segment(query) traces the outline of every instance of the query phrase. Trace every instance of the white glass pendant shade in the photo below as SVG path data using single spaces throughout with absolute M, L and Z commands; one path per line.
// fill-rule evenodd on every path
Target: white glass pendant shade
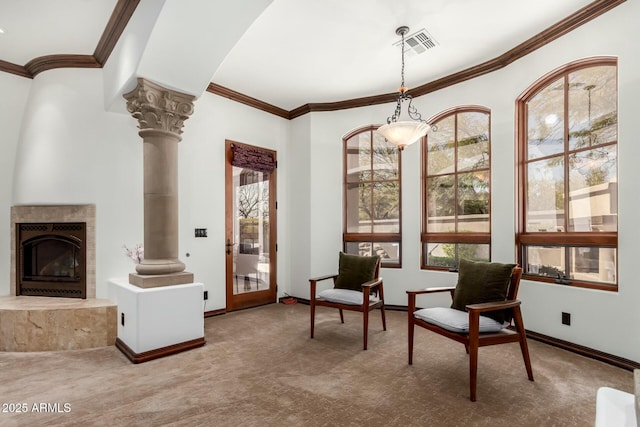
M 430 127 L 427 123 L 418 121 L 398 121 L 383 125 L 377 129 L 377 132 L 386 138 L 386 140 L 397 146 L 399 150 L 403 150 L 405 146 L 412 144 L 427 134 Z

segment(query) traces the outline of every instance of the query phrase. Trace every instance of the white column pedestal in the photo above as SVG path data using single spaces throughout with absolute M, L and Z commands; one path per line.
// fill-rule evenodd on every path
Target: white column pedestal
M 596 399 L 596 414 L 595 427 L 637 427 L 635 408 L 635 396 L 634 394 L 607 387 L 601 387 L 597 390 Z
M 109 299 L 116 302 L 118 309 L 117 319 L 118 323 L 116 346 L 134 363 L 139 363 L 198 347 L 204 345 L 204 320 L 202 308 L 204 287 L 202 283 L 196 283 L 150 288 L 142 288 L 129 284 L 126 278 L 109 280 Z

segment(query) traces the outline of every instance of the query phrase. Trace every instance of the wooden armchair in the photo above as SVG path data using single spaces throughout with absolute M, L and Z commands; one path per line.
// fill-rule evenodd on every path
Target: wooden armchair
M 487 263 L 476 263 L 461 259 L 458 283 L 457 287 L 430 288 L 408 292 L 408 363 L 412 366 L 413 358 L 414 330 L 416 325 L 424 328 L 464 344 L 469 355 L 470 375 L 470 401 L 476 401 L 478 354 L 479 347 L 499 344 L 519 342 L 529 380 L 534 381 L 520 306 L 521 302 L 516 299 L 522 271 L 520 267 L 507 264 Z M 416 295 L 450 291 L 453 302 L 451 308 L 439 307 L 416 310 Z M 500 270 L 502 277 L 498 274 L 491 273 L 492 268 Z M 503 281 L 504 293 L 497 290 Z M 472 300 L 470 304 L 464 301 L 465 298 Z M 513 320 L 514 328 L 508 328 Z
M 380 307 L 383 327 L 386 332 L 386 323 L 384 305 L 383 279 L 379 277 L 380 263 L 380 257 L 366 257 L 340 253 L 339 266 L 339 273 L 309 279 L 310 285 L 310 337 L 314 339 L 315 310 L 317 306 L 333 307 L 339 310 L 341 323 L 344 323 L 343 310 L 363 312 L 363 349 L 367 351 L 369 311 Z M 333 279 L 333 288 L 317 293 L 317 282 Z

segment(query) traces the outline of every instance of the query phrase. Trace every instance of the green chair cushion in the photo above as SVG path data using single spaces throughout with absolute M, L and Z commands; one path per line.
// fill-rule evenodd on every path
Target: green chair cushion
M 459 310 L 466 311 L 466 305 L 488 302 L 501 301 L 505 301 L 513 269 L 516 264 L 505 264 L 497 263 L 477 262 L 461 259 L 459 266 L 459 271 L 458 282 L 454 294 L 454 298 L 451 307 Z M 489 317 L 501 323 L 505 321 L 505 311 L 501 311 L 485 312 L 481 315 Z
M 340 252 L 339 257 L 339 267 L 338 276 L 335 283 L 335 288 L 356 290 L 362 291 L 361 285 L 375 278 L 375 271 L 379 256 L 359 256 Z

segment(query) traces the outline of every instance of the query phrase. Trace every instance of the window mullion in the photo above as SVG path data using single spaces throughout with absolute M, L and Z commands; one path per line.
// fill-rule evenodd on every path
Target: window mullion
M 569 231 L 569 218 L 570 214 L 569 209 L 569 135 L 569 82 L 568 73 L 564 77 L 564 138 L 564 193 L 563 203 L 564 205 L 564 231 L 565 233 Z
M 375 216 L 374 205 L 374 153 L 374 138 L 373 129 L 370 132 L 370 192 L 370 205 L 371 219 L 370 232 L 374 233 Z
M 454 177 L 454 205 L 453 209 L 454 217 L 454 230 L 457 234 L 459 232 L 458 213 L 458 177 L 459 179 L 458 172 L 458 112 L 454 116 L 454 163 L 453 167 Z M 458 245 L 456 245 L 456 262 L 458 257 L 457 254 L 457 249 Z

